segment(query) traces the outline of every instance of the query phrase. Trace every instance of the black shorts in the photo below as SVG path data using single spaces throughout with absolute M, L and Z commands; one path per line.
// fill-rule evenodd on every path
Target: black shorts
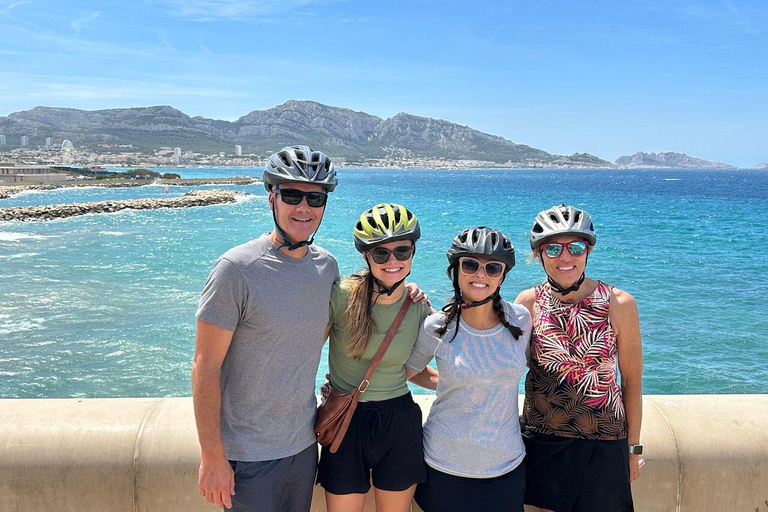
M 526 482 L 525 503 L 557 512 L 634 512 L 630 484 L 628 443 L 626 439 L 616 440 L 596 440 L 571 438 L 527 432 L 522 435 L 526 446 Z
M 484 479 L 480 478 L 469 478 L 450 475 L 427 466 L 427 482 L 418 485 L 414 497 L 418 505 L 426 512 L 523 512 L 523 498 L 525 487 L 525 469 L 524 462 L 512 471 L 497 477 Z
M 336 453 L 330 453 L 328 445 L 322 448 L 317 481 L 325 490 L 333 494 L 367 493 L 370 488 L 372 478 L 374 487 L 388 491 L 401 491 L 425 480 L 426 476 L 422 439 L 422 417 L 421 410 L 409 393 L 397 398 L 375 402 L 360 402 L 355 410 L 347 432 Z

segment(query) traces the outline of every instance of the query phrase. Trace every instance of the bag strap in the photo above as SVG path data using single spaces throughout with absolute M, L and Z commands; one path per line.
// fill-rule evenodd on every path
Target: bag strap
M 365 391 L 369 384 L 369 380 L 373 374 L 377 366 L 382 359 L 386 351 L 391 343 L 412 302 L 410 298 L 407 294 L 407 290 L 403 291 L 406 295 L 402 306 L 398 314 L 389 329 L 381 345 L 377 351 L 373 359 L 360 384 L 357 388 L 361 393 Z

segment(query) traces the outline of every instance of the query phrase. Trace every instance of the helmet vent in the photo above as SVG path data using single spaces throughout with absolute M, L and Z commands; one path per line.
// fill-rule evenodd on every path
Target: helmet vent
M 581 217 L 581 213 L 582 212 L 579 211 L 575 212 L 574 221 L 574 223 L 578 223 Z
M 543 228 L 538 222 L 533 226 L 532 231 L 535 233 L 541 233 L 543 232 Z
M 279 152 L 278 156 L 282 163 L 287 166 L 291 166 L 291 161 L 288 155 L 284 152 Z
M 299 151 L 295 151 L 296 158 L 299 160 L 306 160 L 306 156 L 303 152 Z
M 559 220 L 555 214 L 553 213 L 549 213 L 549 217 L 552 221 L 557 223 Z

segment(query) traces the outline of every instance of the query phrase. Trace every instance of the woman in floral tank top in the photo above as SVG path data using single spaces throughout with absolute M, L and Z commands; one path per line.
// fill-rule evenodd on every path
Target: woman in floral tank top
M 589 213 L 571 206 L 559 205 L 538 213 L 530 234 L 532 258 L 540 262 L 547 276 L 546 282 L 520 293 L 516 302 L 525 305 L 532 315 L 531 362 L 525 385 L 526 395 L 521 424 L 526 445 L 526 503 L 545 511 L 564 512 L 616 512 L 633 511 L 630 483 L 640 475 L 642 447 L 639 440 L 642 412 L 642 353 L 637 306 L 632 296 L 603 282 L 587 278 L 585 272 L 587 261 L 597 239 Z

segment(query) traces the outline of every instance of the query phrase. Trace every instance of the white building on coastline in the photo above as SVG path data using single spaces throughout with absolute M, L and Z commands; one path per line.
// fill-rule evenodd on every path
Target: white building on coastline
M 29 144 L 29 137 L 25 135 L 21 137 L 21 146 L 28 146 Z
M 0 145 L 6 145 L 6 136 L 4 135 L 0 135 Z
M 11 182 L 38 182 L 47 183 L 64 181 L 69 177 L 65 174 L 51 173 L 51 167 L 46 165 L 30 165 L 0 162 L 0 181 Z
M 242 149 L 241 145 L 236 145 L 235 148 L 235 155 L 239 157 L 243 156 L 242 155 Z

